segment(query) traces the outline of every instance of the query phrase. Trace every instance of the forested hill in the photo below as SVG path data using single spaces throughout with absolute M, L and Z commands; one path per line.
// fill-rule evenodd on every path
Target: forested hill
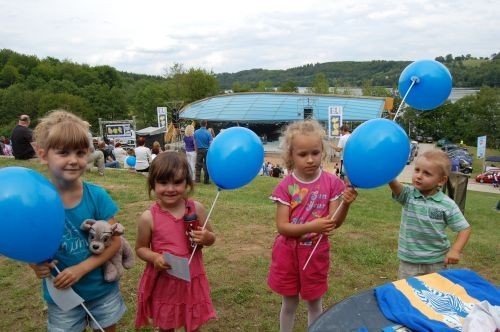
M 230 89 L 236 83 L 243 85 L 256 86 L 261 82 L 267 81 L 273 86 L 280 86 L 287 82 L 294 82 L 296 86 L 312 87 L 314 78 L 319 74 L 324 74 L 330 86 L 362 87 L 364 81 L 371 80 L 371 85 L 390 87 L 395 86 L 402 71 L 412 61 L 391 61 L 378 60 L 374 61 L 358 62 L 351 61 L 333 62 L 310 64 L 285 70 L 274 70 L 258 69 L 246 70 L 234 73 L 224 73 L 216 75 L 222 89 Z M 479 59 L 469 56 L 463 56 L 453 57 L 449 54 L 445 57 L 440 56 L 435 59 L 446 65 L 452 74 L 454 87 L 478 87 L 485 86 L 496 87 L 500 86 L 500 59 L 497 55 L 491 59 Z

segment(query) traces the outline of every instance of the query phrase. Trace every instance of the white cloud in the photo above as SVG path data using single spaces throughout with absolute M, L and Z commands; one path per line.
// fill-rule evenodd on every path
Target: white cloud
M 126 0 L 74 0 L 18 1 L 0 0 L 0 35 L 1 47 L 43 58 L 49 56 L 92 65 L 110 65 L 124 71 L 163 75 L 164 69 L 181 62 L 186 67 L 199 67 L 218 72 L 232 72 L 255 68 L 284 69 L 310 63 L 347 60 L 360 61 L 376 59 L 415 60 L 449 54 L 457 55 L 470 53 L 474 56 L 488 56 L 498 51 L 500 6 L 491 0 L 466 1 L 436 0 L 404 1 L 381 0 L 337 1 L 256 0 L 244 2 L 225 0 L 172 2 L 157 0 L 134 1 Z

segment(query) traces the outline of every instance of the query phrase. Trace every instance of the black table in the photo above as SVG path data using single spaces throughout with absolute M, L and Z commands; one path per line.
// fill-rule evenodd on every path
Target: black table
M 343 332 L 350 331 L 363 331 L 363 327 L 367 331 L 380 331 L 384 328 L 392 326 L 397 326 L 398 324 L 386 319 L 380 311 L 374 294 L 374 290 L 370 289 L 350 297 L 332 306 L 319 317 L 309 328 L 309 332 L 316 332 L 339 331 Z

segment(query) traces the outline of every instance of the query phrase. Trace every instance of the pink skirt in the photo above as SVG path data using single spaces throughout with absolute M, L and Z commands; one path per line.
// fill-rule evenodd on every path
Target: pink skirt
M 172 276 L 164 271 L 157 271 L 152 264 L 147 264 L 139 283 L 138 290 L 138 300 L 136 318 L 135 324 L 137 328 L 150 325 L 164 329 L 176 329 L 184 326 L 187 331 L 192 331 L 197 329 L 209 320 L 217 318 L 210 296 L 210 287 L 207 279 L 202 261 L 202 255 L 201 250 L 198 250 L 190 264 L 190 269 L 191 283 Z

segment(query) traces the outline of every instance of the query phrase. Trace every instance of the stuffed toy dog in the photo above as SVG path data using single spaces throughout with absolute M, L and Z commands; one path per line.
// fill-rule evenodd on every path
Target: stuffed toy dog
M 125 232 L 123 227 L 120 223 L 110 224 L 105 221 L 98 221 L 90 219 L 86 219 L 81 225 L 82 230 L 89 232 L 88 240 L 89 242 L 89 248 L 92 253 L 98 255 L 102 253 L 106 247 L 110 246 L 113 235 L 121 235 Z M 104 273 L 104 279 L 109 282 L 118 280 L 124 273 L 124 268 L 129 269 L 134 265 L 134 256 L 132 248 L 126 239 L 122 236 L 120 236 L 121 246 L 118 252 L 108 261 L 103 265 Z

